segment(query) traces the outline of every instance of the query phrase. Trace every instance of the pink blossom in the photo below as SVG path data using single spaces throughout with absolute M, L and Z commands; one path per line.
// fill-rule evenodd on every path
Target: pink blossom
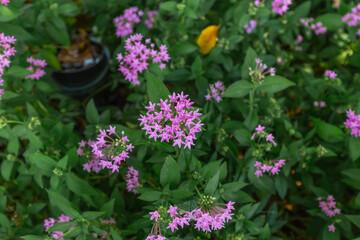
M 123 131 L 120 137 L 115 131 L 115 127 L 109 126 L 109 129 L 100 130 L 100 134 L 98 134 L 96 141 L 90 141 L 86 142 L 83 140 L 79 143 L 79 147 L 77 151 L 79 156 L 83 156 L 89 161 L 83 165 L 83 170 L 85 171 L 98 173 L 101 169 L 107 168 L 113 172 L 111 173 L 118 172 L 122 162 L 125 162 L 128 157 L 129 159 L 129 152 L 132 152 L 133 147 L 126 136 L 125 136 Z
M 327 28 L 323 26 L 322 22 L 317 22 L 316 24 L 312 24 L 310 28 L 314 31 L 316 35 L 318 35 L 323 34 L 327 32 Z
M 261 62 L 263 61 L 259 58 L 257 58 L 255 59 L 256 65 L 255 69 L 249 68 L 249 74 L 251 77 L 252 82 L 257 82 L 261 85 L 266 75 L 271 74 L 271 75 L 275 74 L 275 68 L 272 67 L 266 71 L 267 67 L 267 65 Z
M 152 63 L 159 63 L 159 68 L 161 69 L 166 68 L 164 64 L 170 60 L 170 58 L 167 51 L 167 47 L 165 45 L 161 45 L 158 51 L 154 49 L 154 45 L 152 44 L 150 39 L 146 39 L 145 44 L 141 43 L 143 38 L 141 34 L 134 34 L 129 37 L 125 42 L 125 48 L 126 52 L 124 56 L 120 53 L 118 54 L 117 58 L 120 64 L 118 70 L 125 76 L 125 80 L 129 81 L 132 85 L 139 85 L 138 75 L 148 68 L 149 62 L 152 61 Z
M 12 47 L 12 44 L 14 44 L 16 40 L 14 37 L 5 36 L 4 33 L 0 33 L 0 86 L 4 86 L 4 79 L 1 77 L 3 76 L 5 67 L 9 67 L 11 62 L 9 58 L 14 55 L 16 51 L 14 47 Z M 0 89 L 0 100 L 2 95 L 4 93 L 4 89 Z M 2 1 L 1 3 L 6 5 L 9 1 L 3 0 Z
M 149 29 L 153 28 L 154 17 L 157 13 L 158 15 L 158 11 L 148 11 L 147 16 L 148 14 L 148 19 L 144 22 L 145 24 L 148 28 Z
M 225 87 L 222 81 L 218 81 L 213 84 L 210 84 L 210 88 L 207 95 L 205 95 L 206 100 L 209 101 L 210 101 L 212 97 L 214 99 L 218 102 L 222 101 L 222 99 L 223 98 L 219 97 L 225 93 Z
M 151 215 L 150 220 L 156 219 L 154 220 L 157 221 L 158 221 L 158 219 L 160 216 L 159 212 L 157 211 L 152 212 L 148 213 Z
M 283 13 L 287 12 L 289 8 L 288 6 L 292 4 L 292 1 L 290 0 L 273 0 L 272 4 L 272 8 L 273 12 L 274 12 L 280 15 L 283 15 Z
M 137 7 L 131 7 L 129 8 L 124 10 L 124 13 L 114 19 L 114 23 L 116 27 L 116 36 L 122 38 L 133 33 L 133 28 L 135 23 L 139 23 L 141 21 L 140 18 L 142 14 L 142 10 L 141 12 Z
M 6 5 L 11 1 L 9 0 L 1 0 L 0 3 L 4 5 Z
M 149 106 L 145 108 L 149 110 L 143 115 L 140 114 L 140 125 L 147 135 L 155 140 L 160 139 L 161 142 L 173 140 L 173 146 L 177 146 L 180 148 L 183 144 L 185 148 L 191 148 L 194 144 L 193 142 L 196 138 L 195 134 L 202 131 L 201 126 L 203 125 L 199 117 L 202 115 L 198 109 L 194 111 L 189 109 L 193 109 L 192 105 L 193 103 L 187 97 L 189 96 L 182 93 L 178 94 L 168 95 L 169 99 L 163 100 L 162 98 L 158 104 L 149 102 Z
M 324 73 L 324 76 L 328 76 L 330 79 L 334 79 L 338 76 L 337 75 L 334 71 L 330 70 L 326 70 Z
M 127 187 L 128 192 L 132 192 L 136 194 L 138 193 L 137 191 L 132 188 L 141 186 L 138 179 L 138 171 L 132 167 L 129 167 L 128 171 L 126 175 L 126 179 Z
M 34 79 L 38 80 L 47 73 L 43 70 L 47 64 L 45 60 L 35 59 L 31 57 L 29 57 L 28 59 L 27 57 L 27 62 L 31 65 L 26 69 L 28 70 L 32 72 L 34 73 L 25 77 L 27 78 Z
M 257 21 L 253 20 L 250 20 L 249 23 L 247 23 L 244 27 L 246 30 L 247 34 L 251 34 L 253 30 L 254 29 L 255 29 L 257 25 Z
M 334 232 L 335 231 L 335 227 L 334 224 L 332 224 L 328 226 L 329 231 Z
M 73 219 L 63 214 L 61 214 L 61 216 L 57 219 L 52 218 L 46 219 L 45 218 L 44 223 L 45 231 L 46 231 L 50 234 L 51 234 L 53 238 L 58 239 L 64 240 L 60 237 L 65 233 L 63 232 L 58 231 L 52 232 L 50 232 L 49 229 L 50 228 L 57 223 L 62 222 L 69 222 Z M 75 223 L 75 225 L 68 229 L 67 231 L 71 230 L 72 229 L 77 225 Z
M 348 24 L 348 26 L 355 26 L 360 24 L 360 3 L 351 9 L 351 13 L 348 13 L 343 16 L 342 20 L 343 22 Z

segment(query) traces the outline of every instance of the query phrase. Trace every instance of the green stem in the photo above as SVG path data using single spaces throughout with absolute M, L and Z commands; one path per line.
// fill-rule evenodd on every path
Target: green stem
M 200 197 L 202 197 L 202 195 L 199 191 L 197 187 L 195 185 L 195 189 L 199 196 Z
M 24 122 L 17 121 L 9 120 L 5 122 L 9 123 L 13 123 L 24 124 Z
M 64 234 L 55 240 L 59 240 L 63 238 L 67 235 L 74 231 L 74 230 L 79 228 L 79 226 L 78 226 L 74 228 Z
M 253 111 L 254 103 L 254 97 L 256 89 L 257 88 L 253 88 L 250 92 L 249 95 L 249 97 L 250 111 L 249 115 L 250 117 Z

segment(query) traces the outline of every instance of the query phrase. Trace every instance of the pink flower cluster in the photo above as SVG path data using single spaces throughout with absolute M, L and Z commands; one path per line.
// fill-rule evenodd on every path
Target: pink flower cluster
M 314 107 L 318 107 L 323 108 L 326 106 L 326 102 L 324 101 L 319 101 L 321 102 L 315 101 L 313 103 Z
M 256 163 L 254 165 L 256 168 L 257 169 L 254 174 L 259 178 L 261 176 L 263 176 L 263 173 L 268 172 L 274 175 L 278 174 L 282 166 L 285 165 L 285 160 L 273 160 L 270 164 L 266 164 L 256 161 Z
M 144 125 L 142 129 L 146 131 L 146 134 L 149 134 L 149 138 L 153 138 L 156 142 L 158 138 L 161 138 L 161 142 L 166 141 L 173 140 L 173 146 L 177 146 L 180 148 L 184 143 L 184 148 L 190 148 L 194 144 L 193 142 L 196 138 L 195 133 L 202 131 L 201 126 L 203 125 L 198 117 L 202 115 L 199 110 L 191 111 L 187 109 L 193 109 L 192 104 L 188 98 L 188 95 L 184 95 L 182 91 L 181 94 L 168 95 L 170 101 L 160 99 L 160 103 L 155 103 L 149 102 L 149 106 L 145 107 L 149 111 L 144 115 L 140 115 L 139 121 L 141 121 L 140 126 Z
M 61 214 L 61 216 L 57 219 L 52 218 L 46 219 L 45 218 L 44 223 L 45 231 L 46 231 L 51 234 L 54 239 L 60 239 L 60 237 L 65 233 L 63 232 L 58 231 L 54 232 L 49 232 L 49 228 L 53 226 L 54 224 L 62 222 L 68 222 L 72 220 L 73 219 L 63 214 Z M 76 225 L 76 224 L 69 229 L 69 230 L 73 229 Z M 61 240 L 63 240 L 62 237 Z
M 344 124 L 346 127 L 351 129 L 351 135 L 355 135 L 353 136 L 358 137 L 360 136 L 360 115 L 355 115 L 354 111 L 350 110 L 347 111 L 347 115 L 348 119 L 344 122 Z
M 301 18 L 300 21 L 305 27 L 310 27 L 310 24 L 315 20 L 312 18 Z
M 324 76 L 326 76 L 330 78 L 330 79 L 334 79 L 338 76 L 337 75 L 334 71 L 330 70 L 326 70 L 324 73 Z
M 150 39 L 146 39 L 144 44 L 141 42 L 143 38 L 141 34 L 134 34 L 127 39 L 125 45 L 126 53 L 124 57 L 120 52 L 117 56 L 117 59 L 120 63 L 118 70 L 122 73 L 129 82 L 134 85 L 139 85 L 138 74 L 147 69 L 149 64 L 147 60 L 151 60 L 153 64 L 154 63 L 160 63 L 159 68 L 164 69 L 166 65 L 165 62 L 169 62 L 170 58 L 167 51 L 167 47 L 165 45 L 161 45 L 158 51 L 154 49 L 154 45 Z M 150 44 L 150 47 L 146 46 Z
M 233 212 L 231 213 L 234 209 L 233 205 L 236 203 L 230 201 L 230 202 L 226 204 L 222 204 L 218 203 L 209 209 L 197 208 L 190 212 L 179 209 L 179 211 L 177 207 L 170 206 L 169 210 L 166 212 L 170 214 L 171 220 L 166 229 L 170 229 L 173 233 L 175 230 L 179 230 L 179 227 L 183 229 L 185 225 L 190 225 L 189 223 L 192 219 L 195 223 L 193 227 L 199 231 L 208 232 L 219 230 L 224 228 L 225 223 L 232 219 Z M 154 220 L 157 222 L 160 215 L 159 211 L 149 212 L 150 216 L 151 214 L 150 220 Z
M 210 88 L 207 95 L 205 95 L 206 100 L 209 101 L 213 98 L 218 102 L 222 101 L 222 98 L 220 96 L 224 94 L 225 90 L 225 87 L 222 81 L 218 81 L 213 84 L 210 84 Z
M 129 139 L 125 136 L 123 131 L 121 137 L 116 133 L 115 129 L 116 127 L 109 126 L 109 129 L 105 130 L 100 130 L 100 133 L 97 137 L 97 141 L 90 141 L 86 142 L 83 140 L 79 143 L 79 147 L 77 151 L 79 156 L 85 156 L 89 161 L 83 165 L 83 169 L 89 172 L 93 171 L 97 173 L 102 169 L 106 168 L 112 170 L 112 174 L 116 171 L 119 172 L 119 168 L 123 160 L 124 163 L 126 159 L 129 158 L 128 152 L 131 152 L 134 147 L 130 142 L 129 144 Z M 91 151 L 85 146 L 87 145 L 91 147 Z
M 327 32 L 327 28 L 323 26 L 322 22 L 318 22 L 315 24 L 311 24 L 311 28 L 315 33 L 317 35 L 323 34 Z
M 295 45 L 295 50 L 298 51 L 302 51 L 302 47 L 298 45 L 301 44 L 303 41 L 303 37 L 302 35 L 298 35 L 295 41 L 296 47 Z
M 323 34 L 327 32 L 327 28 L 323 26 L 323 23 L 321 22 L 313 23 L 314 19 L 312 18 L 301 18 L 300 21 L 306 28 L 309 28 L 314 31 L 315 34 L 318 35 Z
M 13 37 L 6 36 L 2 33 L 0 33 L 0 86 L 3 86 L 4 84 L 4 79 L 3 81 L 2 76 L 4 73 L 4 69 L 5 67 L 9 67 L 11 62 L 9 59 L 9 57 L 14 55 L 16 51 L 14 47 L 10 46 L 15 43 L 16 39 L 12 36 Z M 0 100 L 2 95 L 4 93 L 4 89 L 0 89 Z
M 167 238 L 163 236 L 159 235 L 158 235 L 152 234 L 154 235 L 150 235 L 144 240 L 166 240 Z
M 334 197 L 332 196 L 334 195 L 327 195 L 329 196 L 325 199 L 327 200 L 321 201 L 324 199 L 321 197 L 318 198 L 319 202 L 319 206 L 326 215 L 331 218 L 335 216 L 336 215 L 341 213 L 341 209 L 337 208 L 336 207 L 336 202 Z M 335 230 L 334 223 L 333 223 L 328 226 L 329 231 L 330 231 L 334 232 Z
M 154 28 L 153 27 L 154 16 L 159 13 L 157 12 L 159 11 L 148 11 L 147 16 L 148 14 L 148 19 L 144 21 L 145 25 L 149 28 L 148 29 Z
M 27 78 L 40 80 L 39 79 L 46 74 L 43 68 L 45 68 L 47 64 L 45 60 L 35 59 L 31 57 L 29 57 L 28 59 L 27 57 L 27 62 L 31 65 L 26 69 L 28 70 L 32 72 L 34 73 L 25 77 Z
M 9 0 L 1 0 L 0 3 L 4 5 L 6 5 L 11 1 Z
M 267 74 L 275 74 L 275 68 L 273 67 L 272 66 L 269 70 L 265 71 L 267 69 L 267 65 L 262 63 L 262 60 L 258 58 L 255 59 L 256 63 L 256 66 L 254 70 L 250 67 L 249 70 L 249 74 L 251 77 L 253 83 L 257 82 L 261 85 L 264 79 Z
M 246 30 L 247 34 L 251 34 L 253 30 L 254 29 L 255 29 L 257 25 L 257 21 L 256 20 L 252 20 L 252 18 L 244 27 Z
M 254 3 L 255 6 L 258 7 L 260 6 L 260 4 L 265 2 L 265 0 L 260 0 L 262 1 L 258 0 L 255 0 Z
M 251 140 L 254 140 L 256 135 L 265 134 L 266 138 L 266 141 L 270 142 L 274 145 L 272 146 L 277 146 L 276 142 L 274 140 L 274 136 L 272 134 L 268 134 L 264 132 L 265 127 L 264 127 L 260 125 L 259 125 L 255 128 L 256 132 L 251 136 Z
M 132 192 L 136 194 L 139 193 L 132 188 L 137 187 L 141 186 L 138 179 L 138 174 L 139 174 L 137 170 L 131 166 L 131 167 L 128 168 L 128 173 L 127 171 L 126 178 L 127 188 L 128 192 Z
M 272 8 L 273 12 L 278 13 L 276 14 L 282 15 L 289 10 L 289 8 L 288 6 L 292 4 L 292 0 L 273 0 L 272 4 Z
M 350 10 L 353 12 L 345 14 L 342 19 L 343 22 L 348 24 L 348 26 L 355 26 L 359 24 L 360 24 L 360 3 L 355 6 L 355 7 Z
M 139 10 L 137 7 L 129 7 L 131 8 L 125 9 L 123 14 L 115 18 L 114 19 L 114 23 L 116 27 L 116 36 L 119 37 L 124 37 L 133 33 L 133 28 L 135 23 L 139 23 L 141 21 L 140 18 L 143 14 L 143 11 Z

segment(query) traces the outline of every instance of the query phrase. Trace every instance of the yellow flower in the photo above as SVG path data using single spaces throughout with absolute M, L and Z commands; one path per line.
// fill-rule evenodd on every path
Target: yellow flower
M 205 55 L 209 53 L 211 50 L 216 44 L 217 37 L 218 33 L 218 28 L 219 30 L 220 25 L 211 25 L 202 30 L 202 31 L 197 41 L 197 43 L 200 48 L 200 50 L 201 54 Z

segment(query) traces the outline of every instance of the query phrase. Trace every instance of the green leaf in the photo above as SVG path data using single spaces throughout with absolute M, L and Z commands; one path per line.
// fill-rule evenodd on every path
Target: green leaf
M 219 180 L 220 171 L 218 170 L 216 174 L 215 173 L 215 177 L 214 175 L 207 184 L 205 189 L 204 192 L 207 195 L 213 195 L 215 192 L 218 186 Z
M 354 137 L 350 137 L 349 144 L 349 148 L 350 156 L 352 160 L 352 161 L 356 161 L 360 156 L 360 141 L 359 139 Z
M 243 80 L 239 80 L 230 85 L 226 90 L 222 97 L 237 98 L 241 98 L 249 94 L 250 90 L 252 90 L 254 86 L 250 82 Z
M 53 169 L 55 169 L 57 165 L 57 162 L 51 158 L 40 153 L 34 153 L 29 156 L 29 160 L 38 167 L 38 168 L 43 170 L 48 173 L 52 173 Z
M 240 190 L 236 192 L 226 192 L 221 194 L 222 198 L 227 201 L 233 201 L 237 203 L 255 202 L 255 200 L 250 196 L 246 193 Z
M 12 172 L 12 170 L 14 163 L 13 161 L 4 160 L 1 164 L 1 173 L 3 177 L 6 181 L 9 181 L 10 180 L 10 176 Z
M 114 227 L 110 227 L 110 232 L 113 240 L 123 240 L 123 238 L 112 228 Z
M 200 174 L 204 179 L 207 179 L 215 175 L 217 172 L 219 168 L 222 161 L 223 160 L 219 160 L 217 161 L 211 162 L 207 164 L 201 169 Z
M 60 44 L 64 46 L 69 46 L 70 44 L 70 39 L 65 21 L 59 17 L 55 15 L 53 15 L 49 18 L 52 20 L 45 22 L 45 28 L 48 34 L 55 42 Z
M 259 239 L 267 239 L 265 240 L 270 239 L 271 234 L 270 231 L 269 225 L 267 222 L 265 226 L 261 231 L 261 232 L 259 236 Z
M 281 199 L 282 199 L 285 197 L 287 190 L 287 186 L 288 188 L 287 182 L 285 178 L 282 176 L 280 175 L 275 178 L 275 186 L 276 190 L 278 193 Z
M 335 13 L 327 13 L 325 14 L 320 16 L 315 19 L 315 22 L 322 22 L 323 24 L 327 29 L 327 30 L 332 31 L 337 30 L 343 27 L 344 25 L 344 23 L 342 21 L 342 15 Z
M 192 192 L 181 190 L 174 190 L 172 191 L 173 195 L 173 198 L 180 199 L 185 199 L 190 197 L 194 195 L 194 193 Z
M 99 114 L 96 107 L 93 99 L 91 99 L 88 103 L 86 107 L 86 119 L 89 123 L 94 124 L 98 124 L 99 122 Z
M 192 73 L 195 77 L 198 77 L 202 75 L 203 73 L 203 66 L 201 58 L 198 56 L 193 63 L 191 67 Z
M 257 57 L 257 55 L 255 51 L 250 47 L 249 47 L 246 54 L 244 62 L 242 67 L 241 76 L 242 79 L 249 79 L 249 68 L 250 66 L 253 70 L 255 68 L 256 64 L 255 60 Z
M 51 190 L 45 190 L 48 192 L 48 196 L 50 201 L 50 204 L 54 206 L 59 208 L 64 214 L 72 218 L 77 218 L 81 216 L 79 212 L 73 208 L 73 207 L 69 200 L 68 200 L 59 193 L 55 192 Z
M 0 212 L 0 226 L 2 226 L 6 229 L 9 229 L 10 227 L 10 222 L 6 215 Z
M 72 173 L 67 173 L 65 176 L 68 188 L 76 194 L 93 195 L 97 195 L 97 191 L 85 181 L 74 174 Z
M 192 43 L 188 42 L 182 42 L 174 44 L 170 50 L 173 54 L 172 55 L 180 56 L 181 55 L 188 55 L 193 52 L 199 49 L 198 46 Z
M 307 1 L 301 4 L 295 9 L 293 17 L 293 22 L 296 23 L 302 18 L 304 18 L 308 16 L 310 12 L 311 8 L 311 1 Z
M 169 90 L 168 89 L 163 82 L 159 79 L 153 74 L 151 72 L 147 71 L 146 73 L 147 87 L 147 93 L 151 102 L 153 103 L 157 103 L 160 102 L 160 99 L 167 99 L 170 94 Z
M 268 93 L 275 93 L 283 90 L 289 87 L 294 86 L 295 86 L 295 83 L 292 82 L 287 79 L 280 76 L 269 76 L 265 78 L 263 82 L 259 87 L 259 89 Z
M 5 5 L 0 5 L 0 22 L 7 22 L 17 18 L 18 16 L 22 14 L 22 12 L 18 10 L 13 10 L 8 7 L 4 6 Z
M 172 12 L 177 11 L 177 5 L 178 3 L 174 1 L 169 1 L 162 3 L 160 6 L 160 10 Z
M 29 75 L 33 73 L 32 72 L 24 68 L 17 66 L 12 66 L 6 71 L 6 75 L 9 76 L 11 76 L 20 78 L 24 78 Z
M 87 211 L 82 214 L 82 215 L 85 219 L 90 220 L 90 221 L 95 219 L 105 214 L 105 212 L 89 211 Z
M 344 140 L 344 134 L 341 129 L 331 124 L 327 123 L 315 118 L 313 118 L 313 122 L 316 129 L 317 134 L 325 141 L 332 143 L 341 142 Z
M 165 187 L 168 183 L 171 189 L 172 188 L 176 186 L 180 181 L 180 170 L 178 165 L 176 161 L 170 156 L 168 156 L 167 158 L 166 156 L 165 162 L 161 170 L 160 175 L 160 181 L 162 186 Z
M 248 183 L 242 182 L 232 182 L 230 183 L 229 183 L 222 185 L 222 188 L 224 192 L 235 192 L 248 185 Z
M 340 237 L 340 230 L 336 228 L 335 231 L 336 232 L 330 232 L 328 229 L 328 225 L 324 226 L 322 234 L 322 240 L 338 240 L 342 239 Z
M 55 224 L 51 227 L 50 227 L 48 232 L 52 232 L 59 231 L 64 232 L 68 231 L 71 227 L 75 225 L 77 223 L 74 221 L 71 221 L 67 222 L 59 222 Z
M 6 35 L 10 36 L 14 36 L 17 40 L 18 41 L 24 41 L 28 40 L 33 39 L 33 36 L 24 29 L 21 27 L 17 25 L 5 23 L 1 23 L 0 26 L 0 32 L 4 33 Z
M 115 199 L 111 199 L 108 203 L 104 204 L 100 210 L 100 211 L 105 212 L 105 213 L 104 217 L 106 218 L 110 218 L 113 212 L 114 207 Z
M 140 195 L 138 198 L 139 199 L 146 201 L 155 201 L 160 199 L 162 194 L 162 192 L 156 191 L 149 191 L 147 192 L 146 192 Z
M 43 240 L 46 239 L 40 236 L 32 235 L 31 235 L 28 235 L 20 237 L 25 240 Z
M 354 169 L 349 169 L 341 171 L 341 173 L 347 176 L 356 181 L 360 181 L 360 170 L 358 167 L 357 169 L 353 168 Z

